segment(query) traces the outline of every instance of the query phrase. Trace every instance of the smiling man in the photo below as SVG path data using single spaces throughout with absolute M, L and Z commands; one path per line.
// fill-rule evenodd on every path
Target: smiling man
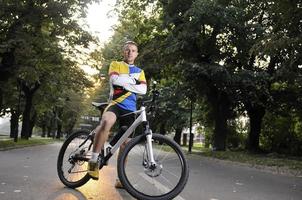
M 124 61 L 113 61 L 110 65 L 109 69 L 110 85 L 110 100 L 109 104 L 104 113 L 100 124 L 97 128 L 94 140 L 92 157 L 88 164 L 88 172 L 92 178 L 97 180 L 99 176 L 99 166 L 98 157 L 100 152 L 108 137 L 110 130 L 117 120 L 118 118 L 120 127 L 125 126 L 129 127 L 133 123 L 134 119 L 134 115 L 130 114 L 123 117 L 120 116 L 136 111 L 136 94 L 145 94 L 147 90 L 145 75 L 143 70 L 138 67 L 134 65 L 134 63 L 138 55 L 138 47 L 136 43 L 132 41 L 129 41 L 124 44 L 123 51 Z M 122 187 L 119 181 L 118 180 L 115 186 L 119 188 Z M 124 146 L 122 144 L 120 151 Z

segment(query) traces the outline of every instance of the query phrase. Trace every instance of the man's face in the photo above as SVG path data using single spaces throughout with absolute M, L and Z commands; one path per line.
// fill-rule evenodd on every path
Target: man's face
M 134 64 L 134 62 L 138 55 L 138 50 L 137 46 L 136 46 L 132 44 L 127 44 L 124 48 L 123 50 L 124 60 L 126 62 L 129 64 Z

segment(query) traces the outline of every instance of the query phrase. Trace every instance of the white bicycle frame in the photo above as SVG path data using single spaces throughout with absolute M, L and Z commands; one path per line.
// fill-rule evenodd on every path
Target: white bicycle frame
M 132 124 L 123 134 L 119 140 L 113 146 L 109 145 L 105 149 L 110 148 L 110 154 L 108 158 L 109 159 L 118 149 L 129 137 L 140 124 L 145 122 L 146 123 L 147 123 L 146 110 L 145 106 L 140 106 L 142 107 L 138 110 L 127 114 L 122 116 L 121 117 L 132 114 L 140 114 Z M 151 128 L 150 130 L 148 125 L 146 132 L 147 131 L 146 135 L 147 145 L 146 143 L 147 149 L 147 154 L 151 165 L 156 164 L 155 161 L 153 153 L 152 142 L 152 133 Z M 109 155 L 105 155 L 106 158 Z M 106 154 L 108 153 L 105 150 Z

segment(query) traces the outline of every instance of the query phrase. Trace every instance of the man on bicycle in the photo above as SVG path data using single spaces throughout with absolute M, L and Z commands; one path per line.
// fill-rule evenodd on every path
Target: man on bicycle
M 145 78 L 144 71 L 138 67 L 133 64 L 138 55 L 138 47 L 136 43 L 132 41 L 129 41 L 124 44 L 123 48 L 123 52 L 124 60 L 120 62 L 114 60 L 110 65 L 109 69 L 110 87 L 110 101 L 102 116 L 102 119 L 100 124 L 96 129 L 94 140 L 92 157 L 88 163 L 88 173 L 92 178 L 97 180 L 99 176 L 99 164 L 98 160 L 99 154 L 106 141 L 108 138 L 109 132 L 112 127 L 115 123 L 118 118 L 119 122 L 120 127 L 125 126 L 129 126 L 133 123 L 134 119 L 134 115 L 127 115 L 124 117 L 119 118 L 121 116 L 131 112 L 136 111 L 136 94 L 145 94 L 147 90 L 146 80 Z M 122 187 L 119 181 L 117 179 L 116 187 Z M 120 153 L 122 149 L 125 144 L 121 146 Z

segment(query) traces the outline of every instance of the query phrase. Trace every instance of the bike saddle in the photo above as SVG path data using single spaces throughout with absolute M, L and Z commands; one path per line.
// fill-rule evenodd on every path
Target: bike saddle
M 104 102 L 100 103 L 96 102 L 92 102 L 93 107 L 94 106 L 101 111 L 102 111 L 110 104 L 108 102 Z

